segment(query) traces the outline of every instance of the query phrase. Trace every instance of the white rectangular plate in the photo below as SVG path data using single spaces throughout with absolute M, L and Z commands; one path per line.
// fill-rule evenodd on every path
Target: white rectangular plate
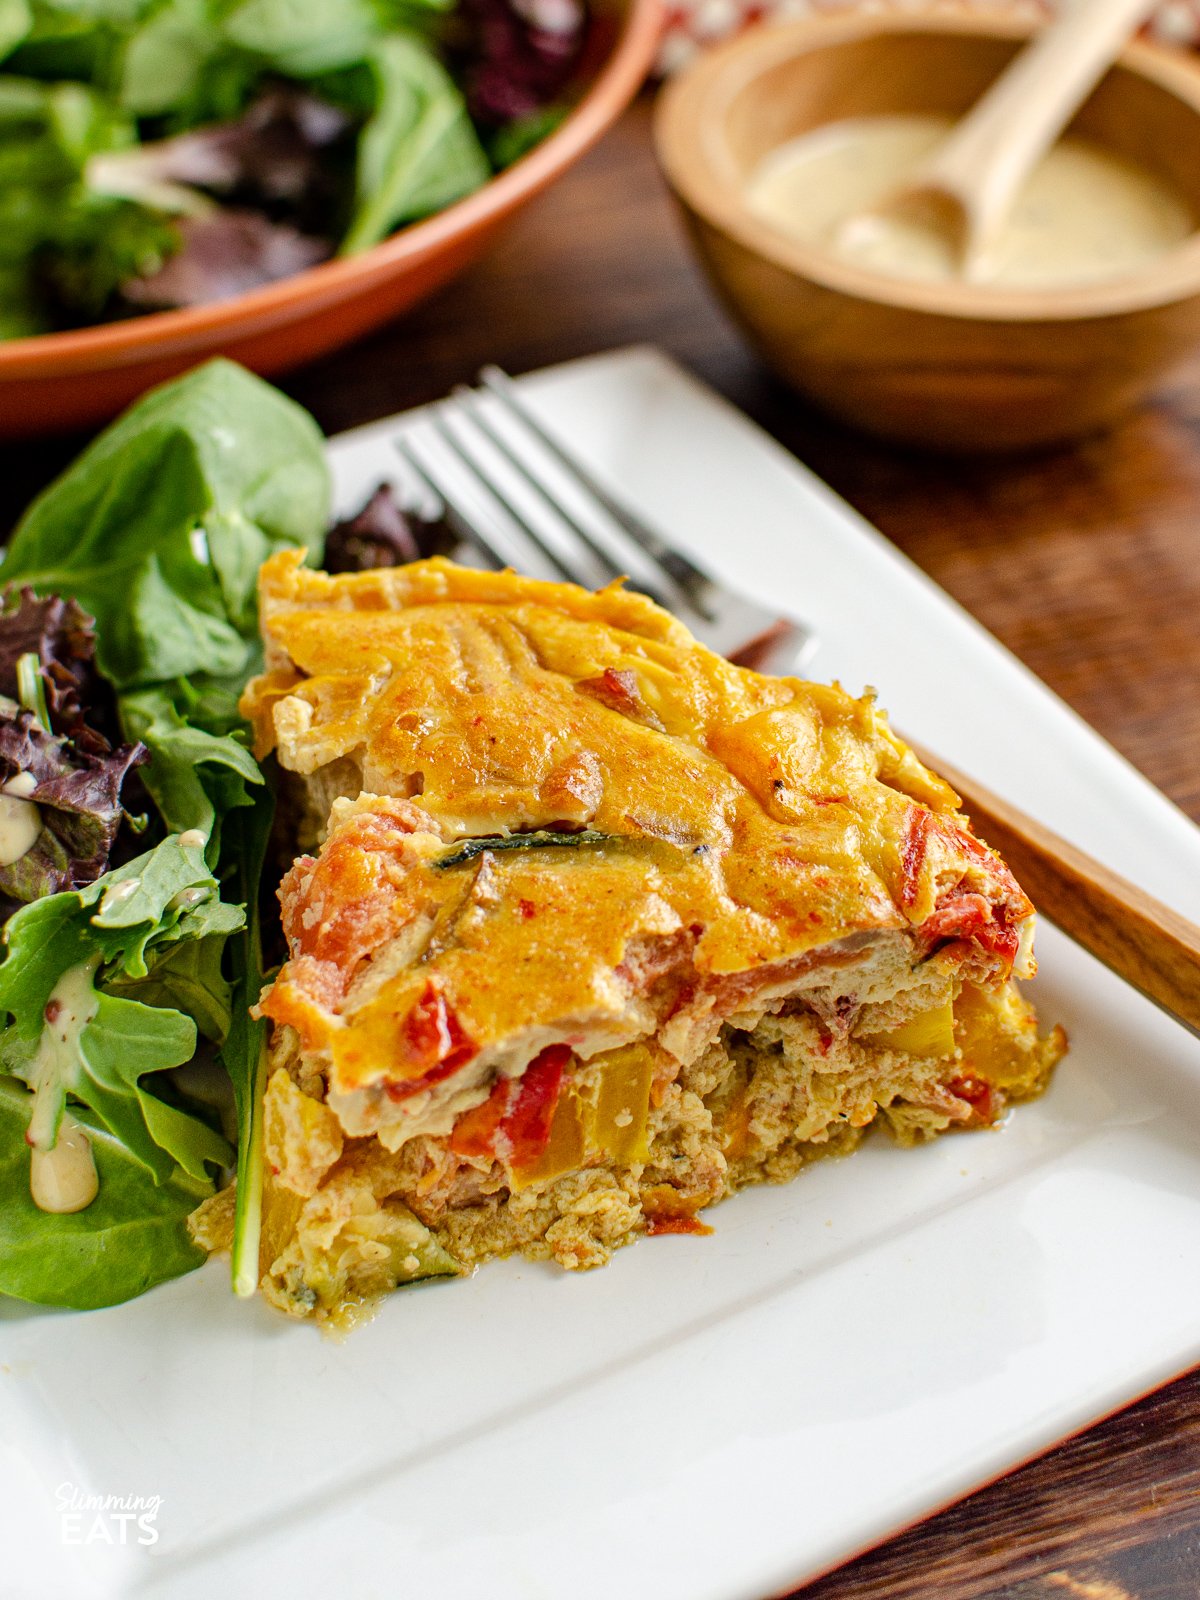
M 230 1296 L 224 1262 L 113 1310 L 83 1314 L 0 1308 L 2 1588 L 7 1597 L 280 1595 L 515 1600 L 754 1600 L 803 1581 L 1200 1360 L 1200 1045 L 1047 927 L 1035 995 L 1044 1019 L 1065 1022 L 1073 1048 L 1045 1099 L 1018 1110 L 1004 1129 L 901 1152 L 879 1138 L 848 1161 L 818 1166 L 790 1186 L 749 1192 L 713 1211 L 714 1236 L 647 1241 L 585 1276 L 517 1261 L 491 1265 L 469 1280 L 399 1293 L 343 1346 Z M 527 399 L 615 486 L 720 575 L 812 622 L 820 637 L 811 675 L 876 686 L 899 724 L 1186 913 L 1200 919 L 1200 833 L 946 597 L 787 453 L 657 353 L 639 348 L 574 363 L 522 380 Z M 153 1545 L 102 1543 L 89 1516 L 63 1525 L 59 1494 L 160 1496 Z M 395 469 L 395 419 L 332 444 L 343 510 Z

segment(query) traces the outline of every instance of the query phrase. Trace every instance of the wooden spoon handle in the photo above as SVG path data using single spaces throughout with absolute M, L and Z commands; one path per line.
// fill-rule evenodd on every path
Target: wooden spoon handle
M 1067 11 L 1049 25 L 1015 59 L 948 136 L 914 178 L 910 192 L 932 191 L 952 197 L 962 208 L 966 224 L 967 258 L 980 250 L 994 226 L 1005 216 L 1020 186 L 1155 4 L 1155 0 L 1074 0 Z
M 1200 1036 L 1200 928 L 1016 808 L 918 746 L 913 746 L 919 757 L 958 792 L 979 836 L 1001 853 L 1038 910 L 1113 971 Z

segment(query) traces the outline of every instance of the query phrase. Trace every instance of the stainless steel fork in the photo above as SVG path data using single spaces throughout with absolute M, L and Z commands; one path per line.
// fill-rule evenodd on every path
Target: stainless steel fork
M 508 376 L 496 366 L 484 367 L 475 390 L 462 385 L 395 443 L 418 499 L 432 496 L 450 528 L 476 558 L 493 567 L 510 566 L 535 576 L 564 579 L 593 587 L 622 577 L 678 616 L 706 644 L 738 663 L 777 673 L 796 672 L 815 646 L 815 635 L 802 621 L 777 614 L 720 584 L 627 505 L 535 417 Z

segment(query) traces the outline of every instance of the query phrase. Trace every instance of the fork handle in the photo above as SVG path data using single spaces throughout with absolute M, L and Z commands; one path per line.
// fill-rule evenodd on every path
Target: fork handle
M 1038 909 L 1104 964 L 1192 1031 L 1200 1036 L 1200 928 L 1016 808 L 916 744 L 912 746 L 921 760 L 957 790 L 978 834 L 1002 855 Z

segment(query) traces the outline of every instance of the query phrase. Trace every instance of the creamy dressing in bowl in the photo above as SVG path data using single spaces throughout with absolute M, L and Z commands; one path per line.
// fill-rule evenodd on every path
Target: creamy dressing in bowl
M 952 121 L 942 116 L 907 114 L 848 119 L 819 127 L 773 150 L 751 175 L 745 198 L 755 213 L 778 231 L 892 278 L 948 281 L 960 277 L 959 261 L 951 239 L 940 230 L 896 214 L 870 214 L 870 210 L 904 182 L 951 129 Z M 985 255 L 980 281 L 1008 289 L 1033 289 L 1077 285 L 1124 276 L 1178 246 L 1194 232 L 1197 220 L 1183 195 L 1154 173 L 1089 141 L 1072 137 L 1061 140 L 1033 171 Z

